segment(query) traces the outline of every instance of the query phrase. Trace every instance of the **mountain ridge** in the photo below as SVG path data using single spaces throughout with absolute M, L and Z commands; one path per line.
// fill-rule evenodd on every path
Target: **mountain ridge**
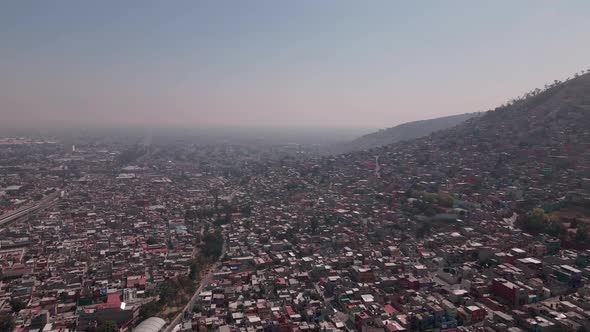
M 486 228 L 486 221 L 512 217 L 516 222 L 509 231 L 523 231 L 538 234 L 542 233 L 560 239 L 572 247 L 583 247 L 590 237 L 590 72 L 567 81 L 556 83 L 548 88 L 515 100 L 455 126 L 417 139 L 402 141 L 380 147 L 333 156 L 322 163 L 338 182 L 334 185 L 330 177 L 321 176 L 318 183 L 328 183 L 331 191 L 335 185 L 346 194 L 351 195 L 351 188 L 362 188 L 357 192 L 374 192 L 378 197 L 407 198 L 396 203 L 404 207 L 404 217 L 417 222 L 433 220 L 437 212 L 462 210 L 468 213 L 460 218 Z M 441 199 L 445 201 L 444 208 L 440 204 Z
M 330 152 L 335 153 L 343 153 L 363 150 L 383 146 L 405 140 L 410 140 L 426 136 L 437 131 L 446 129 L 457 125 L 474 117 L 480 116 L 482 112 L 474 112 L 447 116 L 429 119 L 420 120 L 403 123 L 396 126 L 378 130 L 378 131 L 363 135 L 351 141 L 336 144 L 330 147 Z

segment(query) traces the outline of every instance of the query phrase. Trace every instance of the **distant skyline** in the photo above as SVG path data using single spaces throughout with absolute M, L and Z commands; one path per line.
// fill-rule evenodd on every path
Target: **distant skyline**
M 405 122 L 490 109 L 512 98 L 557 79 L 562 80 L 580 70 L 590 68 L 590 2 L 586 1 L 359 1 L 338 0 L 266 1 L 46 1 L 9 0 L 0 2 L 0 128 L 21 127 L 167 127 L 386 128 Z

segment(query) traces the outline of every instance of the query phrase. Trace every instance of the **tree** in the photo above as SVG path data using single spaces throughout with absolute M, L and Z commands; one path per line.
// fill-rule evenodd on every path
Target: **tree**
M 289 228 L 286 232 L 284 237 L 287 241 L 293 245 L 295 245 L 298 243 L 298 239 L 296 235 L 297 232 L 296 232 L 294 228 Z
M 12 310 L 16 313 L 17 313 L 21 310 L 25 308 L 26 308 L 26 304 L 22 301 L 17 299 L 14 299 L 10 301 L 10 306 L 11 304 Z
M 10 331 L 14 330 L 15 326 L 14 318 L 11 315 L 7 314 L 1 314 L 0 317 L 0 331 Z
M 140 320 L 144 320 L 151 317 L 155 316 L 159 313 L 162 308 L 162 304 L 161 304 L 157 302 L 151 302 L 141 306 L 141 307 L 139 311 Z
M 311 232 L 315 234 L 316 233 L 319 226 L 319 223 L 318 218 L 314 217 L 311 220 L 310 226 L 311 228 Z
M 422 238 L 429 234 L 431 231 L 431 224 L 428 222 L 423 222 L 417 227 L 416 232 L 416 238 Z
M 232 213 L 228 212 L 226 212 L 224 218 L 224 223 L 227 224 L 231 223 L 232 219 Z
M 167 303 L 171 302 L 175 299 L 178 292 L 178 287 L 176 283 L 172 282 L 165 282 L 162 286 L 160 290 L 160 302 L 164 304 Z
M 199 261 L 195 259 L 191 261 L 190 267 L 190 271 L 189 275 L 190 279 L 195 280 L 198 276 L 201 269 L 201 265 Z
M 108 321 L 105 321 L 98 327 L 97 332 L 118 332 L 119 330 L 118 326 L 116 322 L 111 320 L 106 320 Z
M 253 210 L 251 205 L 249 204 L 242 207 L 241 212 L 245 215 L 243 216 L 250 217 L 252 214 L 252 210 Z
M 535 234 L 544 232 L 546 224 L 547 217 L 543 209 L 538 208 L 534 208 L 529 216 L 525 216 L 519 217 L 519 221 L 520 221 L 524 230 Z
M 562 223 L 558 221 L 551 220 L 547 223 L 545 232 L 551 235 L 556 237 L 565 235 L 567 231 L 565 227 Z
M 446 194 L 439 194 L 438 196 L 438 200 L 439 204 L 445 207 L 453 207 L 454 202 L 454 198 L 450 195 Z
M 221 254 L 223 243 L 223 237 L 220 231 L 217 230 L 213 233 L 209 233 L 204 236 L 203 241 L 202 254 L 207 258 L 216 260 Z
M 539 208 L 534 208 L 532 211 L 532 217 L 534 221 L 541 223 L 547 221 L 547 216 L 543 209 Z
M 185 210 L 185 220 L 188 222 L 193 222 L 196 220 L 197 216 L 197 211 L 194 209 L 190 208 Z
M 579 227 L 576 232 L 575 240 L 578 242 L 582 243 L 587 241 L 590 238 L 587 227 Z

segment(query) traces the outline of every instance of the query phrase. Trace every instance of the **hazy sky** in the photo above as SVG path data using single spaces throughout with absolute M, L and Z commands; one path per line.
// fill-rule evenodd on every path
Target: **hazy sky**
M 412 1 L 280 0 L 258 1 L 145 1 L 52 1 L 1 0 L 0 5 L 0 126 L 94 126 L 111 125 L 163 126 L 388 127 L 406 121 L 488 109 L 526 91 L 556 79 L 563 79 L 579 70 L 590 68 L 590 1 Z

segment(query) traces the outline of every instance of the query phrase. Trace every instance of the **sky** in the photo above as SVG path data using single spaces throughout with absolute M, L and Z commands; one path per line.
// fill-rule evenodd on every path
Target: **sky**
M 385 128 L 409 121 L 490 109 L 516 96 L 557 79 L 563 79 L 583 69 L 590 69 L 590 1 L 500 1 L 351 1 L 347 0 L 151 1 L 63 1 L 1 0 L 0 5 L 0 127 L 180 127 L 184 128 L 221 127 L 268 128 Z

